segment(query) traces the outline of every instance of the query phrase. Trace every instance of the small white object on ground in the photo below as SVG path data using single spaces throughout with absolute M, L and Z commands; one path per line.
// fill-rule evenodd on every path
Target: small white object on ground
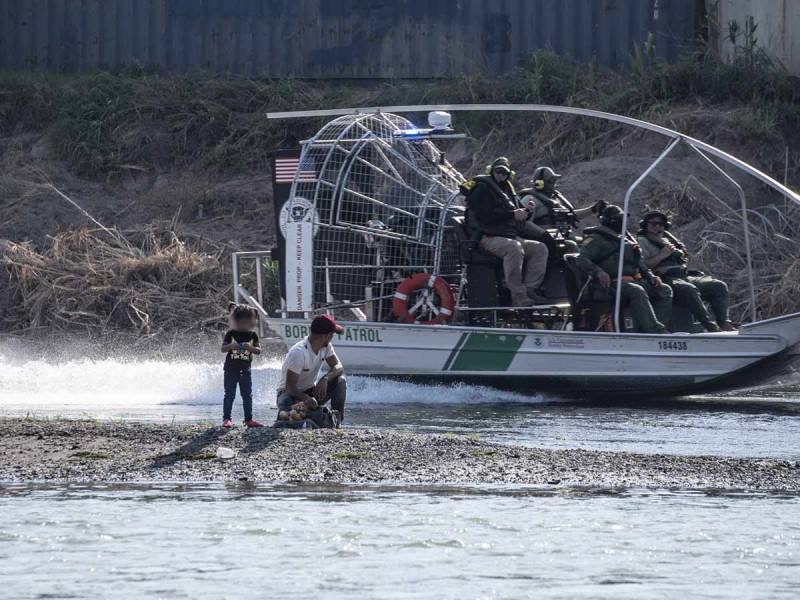
M 225 447 L 220 446 L 216 452 L 216 456 L 220 459 L 231 459 L 235 457 L 235 453 L 232 449 Z

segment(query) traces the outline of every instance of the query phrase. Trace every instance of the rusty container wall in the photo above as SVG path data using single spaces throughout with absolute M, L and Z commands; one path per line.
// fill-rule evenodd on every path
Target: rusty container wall
M 601 66 L 616 67 L 626 64 L 634 43 L 642 43 L 652 31 L 658 56 L 673 61 L 683 47 L 691 46 L 694 35 L 694 10 L 697 0 L 123 0 L 0 0 L 0 68 L 66 71 L 116 69 L 135 62 L 150 71 L 180 73 L 198 71 L 251 76 L 317 78 L 425 78 L 479 71 L 508 71 L 526 54 L 543 47 L 584 60 L 594 57 Z

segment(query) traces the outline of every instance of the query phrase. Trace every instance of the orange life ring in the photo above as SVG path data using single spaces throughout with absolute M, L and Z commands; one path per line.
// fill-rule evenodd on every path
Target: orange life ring
M 452 291 L 446 281 L 440 277 L 433 276 L 427 273 L 419 273 L 406 279 L 397 287 L 393 301 L 393 314 L 400 322 L 408 324 L 421 324 L 425 325 L 438 324 L 446 324 L 452 316 L 455 305 L 455 298 Z M 409 313 L 408 300 L 410 293 L 427 287 L 436 292 L 439 299 L 439 313 L 436 318 L 425 321 L 419 322 Z

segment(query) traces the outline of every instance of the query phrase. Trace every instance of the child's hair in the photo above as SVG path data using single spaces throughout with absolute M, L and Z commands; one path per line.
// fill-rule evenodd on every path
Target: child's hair
M 246 304 L 237 304 L 229 301 L 229 311 L 230 317 L 234 320 L 255 320 L 257 316 L 256 310 Z

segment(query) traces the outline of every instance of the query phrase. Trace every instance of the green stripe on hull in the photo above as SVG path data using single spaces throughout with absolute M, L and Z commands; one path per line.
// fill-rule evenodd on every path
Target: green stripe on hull
M 516 335 L 480 333 L 470 333 L 458 352 L 450 367 L 450 371 L 507 371 L 518 350 L 524 341 L 524 336 Z

